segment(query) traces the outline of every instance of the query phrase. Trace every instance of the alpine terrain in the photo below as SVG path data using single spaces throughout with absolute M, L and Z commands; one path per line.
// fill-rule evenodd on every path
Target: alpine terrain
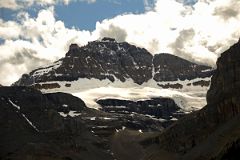
M 216 69 L 206 66 L 194 63 L 167 53 L 152 55 L 146 49 L 140 48 L 125 42 L 120 43 L 111 38 L 105 38 L 101 40 L 90 42 L 85 46 L 80 47 L 73 43 L 64 57 L 50 65 L 33 70 L 29 74 L 25 74 L 11 86 L 0 86 L 0 159 L 59 160 L 133 160 L 232 160 L 240 158 L 240 129 L 239 125 L 240 119 L 239 83 L 240 59 L 240 42 L 235 44 L 222 54 L 218 60 Z

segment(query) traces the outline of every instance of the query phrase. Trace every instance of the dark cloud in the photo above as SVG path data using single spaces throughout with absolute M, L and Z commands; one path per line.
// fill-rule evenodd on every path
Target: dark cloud
M 234 18 L 238 16 L 240 12 L 238 7 L 240 3 L 238 0 L 232 0 L 230 4 L 227 6 L 219 7 L 214 10 L 214 15 L 215 15 L 219 16 L 225 20 L 227 20 L 231 18 Z
M 219 43 L 216 44 L 211 46 L 207 46 L 208 50 L 211 52 L 216 53 L 216 52 L 219 48 L 223 46 L 223 44 Z
M 175 42 L 169 45 L 169 47 L 173 50 L 174 54 L 180 57 L 183 57 L 189 60 L 193 60 L 192 54 L 187 53 L 184 49 L 185 43 L 187 43 L 187 42 L 192 40 L 195 35 L 195 31 L 191 28 L 192 29 L 182 30 L 179 34 L 179 35 L 175 41 Z
M 15 53 L 14 56 L 12 56 L 6 59 L 0 60 L 0 68 L 3 64 L 4 66 L 6 63 L 10 64 L 14 66 L 23 65 L 25 66 L 28 72 L 29 72 L 34 69 L 35 69 L 40 66 L 50 63 L 50 61 L 48 60 L 37 57 L 36 56 L 37 53 L 34 51 L 27 49 L 23 49 L 22 51 L 18 52 Z
M 127 36 L 127 32 L 123 29 L 119 27 L 112 24 L 110 24 L 108 29 L 104 29 L 100 31 L 100 36 L 101 38 L 105 37 L 109 37 L 114 38 L 119 42 L 121 42 L 125 41 Z
M 196 58 L 193 53 L 190 53 L 186 48 L 188 44 L 187 43 L 192 41 L 196 33 L 195 32 L 192 28 L 191 29 L 183 30 L 179 33 L 179 35 L 174 43 L 170 44 L 169 47 L 173 50 L 173 54 L 177 56 L 181 57 L 185 59 L 199 64 L 208 65 L 214 67 L 215 67 L 215 60 L 211 58 L 207 57 L 200 57 Z M 217 50 L 221 49 L 221 52 L 225 50 L 222 49 L 227 49 L 222 47 L 223 46 L 225 46 L 221 43 L 218 43 L 214 45 L 209 45 L 207 40 L 203 40 L 200 42 L 202 47 L 207 49 L 211 52 L 215 54 L 217 54 Z

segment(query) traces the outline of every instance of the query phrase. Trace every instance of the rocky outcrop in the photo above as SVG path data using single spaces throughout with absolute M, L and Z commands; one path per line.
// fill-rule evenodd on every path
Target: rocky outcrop
M 210 81 L 200 80 L 201 81 L 197 81 L 192 83 L 194 87 L 195 86 L 201 86 L 201 87 L 205 86 L 209 86 L 210 85 Z
M 21 86 L 27 86 L 44 82 L 59 81 L 72 81 L 84 78 L 92 79 L 93 78 L 101 80 L 107 79 L 113 82 L 117 80 L 124 82 L 128 79 L 130 79 L 135 83 L 140 85 L 152 79 L 158 82 L 165 81 L 190 80 L 192 79 L 210 77 L 212 74 L 212 68 L 207 66 L 199 65 L 195 64 L 178 57 L 168 54 L 163 54 L 151 55 L 146 49 L 137 47 L 125 42 L 118 43 L 113 38 L 104 38 L 100 41 L 89 42 L 86 46 L 80 47 L 76 44 L 71 44 L 65 57 L 54 63 L 46 67 L 34 70 L 28 74 L 24 74 L 14 85 Z
M 165 120 L 169 120 L 173 118 L 179 118 L 180 116 L 180 109 L 172 99 L 168 98 L 163 98 L 159 97 L 161 98 L 153 98 L 148 100 L 144 100 L 134 101 L 129 100 L 109 99 L 101 99 L 96 102 L 102 106 L 102 110 L 106 112 L 110 112 L 127 113 L 125 112 L 132 113 L 138 113 L 140 114 L 152 116 L 159 119 L 160 118 Z
M 157 85 L 165 89 L 171 88 L 178 89 L 182 89 L 183 87 L 183 85 L 178 83 L 174 84 L 166 83 L 168 84 L 159 84 Z
M 60 85 L 57 83 L 48 83 L 44 84 L 35 84 L 30 86 L 36 89 L 42 90 L 43 89 L 49 89 L 60 88 Z
M 170 81 L 185 80 L 189 80 L 197 78 L 203 78 L 210 77 L 212 74 L 211 68 L 207 66 L 202 65 L 198 65 L 194 63 L 192 63 L 186 60 L 173 55 L 167 54 L 158 54 L 154 56 L 153 61 L 154 71 L 155 73 L 153 79 L 157 81 L 157 82 L 166 81 Z
M 240 84 L 240 63 L 239 65 L 240 57 L 240 42 L 234 44 L 230 49 L 224 52 L 218 60 L 217 63 L 217 68 L 216 72 L 212 78 L 212 81 L 211 86 L 207 94 L 207 100 L 208 104 L 217 106 L 219 114 L 222 114 L 222 119 L 228 119 L 233 117 L 234 116 L 239 114 L 240 110 L 240 103 L 239 99 L 240 91 L 239 92 Z

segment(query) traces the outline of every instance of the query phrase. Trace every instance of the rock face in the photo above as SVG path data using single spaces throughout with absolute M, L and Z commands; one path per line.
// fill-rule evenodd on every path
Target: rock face
M 86 127 L 82 120 L 76 116 L 86 111 L 86 107 L 83 101 L 68 94 L 62 93 L 50 94 L 44 95 L 39 91 L 24 87 L 1 87 L 0 90 L 0 147 L 1 145 L 0 154 L 0 159 L 50 159 L 48 160 L 62 159 L 113 159 L 112 156 L 103 149 L 93 144 L 96 143 L 100 143 L 99 138 L 95 137 Z M 71 117 L 70 115 L 64 118 L 58 113 L 63 113 L 68 114 L 71 109 Z
M 240 59 L 240 42 L 234 44 L 230 49 L 224 52 L 218 60 L 217 63 L 217 68 L 216 72 L 212 78 L 212 81 L 210 89 L 208 92 L 207 96 L 207 100 L 208 104 L 217 106 L 219 113 L 220 113 L 224 114 L 220 117 L 222 120 L 231 118 L 234 116 L 239 114 L 240 110 L 240 103 L 239 99 L 240 91 L 239 92 L 240 84 L 240 63 L 239 65 Z
M 210 90 L 208 91 L 207 98 L 208 104 L 202 109 L 186 116 L 181 119 L 158 136 L 144 140 L 140 143 L 150 150 L 145 149 L 143 159 L 152 159 L 157 160 L 166 157 L 171 160 L 181 159 L 188 160 L 215 160 L 236 159 L 240 158 L 239 150 L 240 152 L 240 128 L 239 124 L 240 120 L 240 90 L 239 82 L 240 78 L 240 41 L 223 53 L 217 62 L 217 69 L 212 78 Z M 152 147 L 157 145 L 157 148 Z
M 129 44 L 125 42 L 119 43 L 111 38 L 104 38 L 100 41 L 89 42 L 87 46 L 80 47 L 76 44 L 70 45 L 69 50 L 66 54 L 66 56 L 53 64 L 46 67 L 34 70 L 28 74 L 24 74 L 14 85 L 21 86 L 29 86 L 38 83 L 56 81 L 72 81 L 84 78 L 92 79 L 93 78 L 101 80 L 107 79 L 113 82 L 117 80 L 124 82 L 130 78 L 135 83 L 140 85 L 152 79 L 157 82 L 166 81 L 189 80 L 197 78 L 201 78 L 210 77 L 212 74 L 212 68 L 207 66 L 199 65 L 190 62 L 178 57 L 168 54 L 151 55 L 147 50 Z
M 188 79 L 189 80 L 197 78 L 203 78 L 210 77 L 212 74 L 211 68 L 208 67 L 203 65 L 198 65 L 185 60 L 173 55 L 167 54 L 158 54 L 154 56 L 153 61 L 154 70 L 155 74 L 154 73 L 153 79 L 158 82 L 163 81 L 171 81 L 184 80 Z
M 28 87 L 0 87 L 0 133 L 0 159 L 29 159 L 29 157 L 36 160 L 47 159 L 51 160 L 62 159 L 68 159 L 97 160 L 101 159 L 112 160 L 115 158 L 110 149 L 111 141 L 111 137 L 117 132 L 126 128 L 136 130 L 140 135 L 140 131 L 162 131 L 167 126 L 173 123 L 168 114 L 168 106 L 162 106 L 158 106 L 161 112 L 158 116 L 166 115 L 166 120 L 162 121 L 151 116 L 150 108 L 147 111 L 143 104 L 156 104 L 169 105 L 169 110 L 180 110 L 171 99 L 160 99 L 150 100 L 140 102 L 143 108 L 136 106 L 134 108 L 136 112 L 123 113 L 119 112 L 104 112 L 88 108 L 82 100 L 67 93 L 53 93 L 43 94 L 39 91 Z M 144 111 L 150 114 L 150 115 L 143 115 Z M 101 104 L 106 104 L 108 101 L 102 101 Z
M 102 106 L 102 110 L 106 112 L 110 112 L 124 113 L 128 112 L 129 113 L 138 113 L 140 114 L 152 116 L 159 119 L 160 118 L 165 120 L 169 120 L 173 118 L 179 118 L 180 114 L 181 108 L 178 107 L 172 99 L 168 98 L 151 98 L 153 99 L 145 100 L 133 101 L 129 100 L 109 99 L 101 99 L 96 102 Z

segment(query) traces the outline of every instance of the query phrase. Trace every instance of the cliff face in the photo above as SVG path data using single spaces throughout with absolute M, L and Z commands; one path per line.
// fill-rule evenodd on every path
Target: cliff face
M 216 105 L 218 110 L 218 113 L 221 115 L 220 120 L 227 120 L 232 117 L 239 114 L 240 110 L 240 42 L 238 42 L 231 47 L 221 55 L 217 62 L 217 69 L 215 73 L 212 78 L 212 81 L 211 86 L 207 94 L 207 101 L 209 105 Z
M 161 148 L 170 152 L 177 153 L 186 159 L 220 159 L 229 153 L 231 149 L 240 151 L 239 143 L 240 135 L 240 129 L 239 125 L 240 119 L 240 58 L 240 41 L 231 47 L 221 55 L 217 62 L 217 69 L 214 74 L 211 81 L 211 86 L 207 94 L 207 105 L 201 110 L 185 117 L 169 128 L 158 137 L 158 142 Z

